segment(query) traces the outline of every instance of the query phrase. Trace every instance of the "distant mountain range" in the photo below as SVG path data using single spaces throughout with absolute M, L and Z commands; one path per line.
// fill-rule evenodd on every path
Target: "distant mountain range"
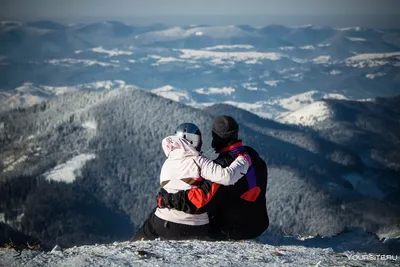
M 373 98 L 379 96 L 393 96 L 398 94 L 400 58 L 400 32 L 396 30 L 381 30 L 358 28 L 335 28 L 310 26 L 292 27 L 273 25 L 258 28 L 245 25 L 229 26 L 205 26 L 168 27 L 161 24 L 137 27 L 114 21 L 86 24 L 64 25 L 49 21 L 39 21 L 30 23 L 6 22 L 0 23 L 0 73 L 0 90 L 13 90 L 27 82 L 39 86 L 73 86 L 101 81 L 122 80 L 127 84 L 148 90 L 160 88 L 168 85 L 183 91 L 196 103 L 223 102 L 252 103 L 282 98 L 315 90 L 327 94 L 340 94 L 349 99 Z M 217 90 L 213 88 L 229 88 L 229 90 Z M 260 109 L 269 109 L 268 105 Z
M 172 132 L 177 124 L 188 120 L 198 124 L 205 134 L 205 154 L 212 158 L 210 127 L 215 115 L 230 114 L 240 122 L 241 138 L 256 149 L 269 165 L 268 206 L 271 218 L 271 231 L 295 235 L 334 235 L 348 228 L 362 228 L 384 237 L 396 238 L 400 236 L 399 132 L 400 34 L 398 30 L 382 30 L 358 28 L 339 29 L 313 26 L 291 27 L 276 25 L 257 27 L 242 25 L 220 27 L 201 25 L 170 27 L 161 24 L 137 27 L 114 21 L 88 24 L 64 25 L 49 21 L 25 22 L 0 22 L 0 227 L 6 231 L 68 246 L 128 239 L 154 206 L 154 196 L 158 188 L 158 176 L 164 157 L 160 144 L 161 139 Z

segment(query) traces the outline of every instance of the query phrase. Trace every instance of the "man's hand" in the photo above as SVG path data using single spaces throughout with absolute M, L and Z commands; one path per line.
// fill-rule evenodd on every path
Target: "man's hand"
M 238 157 L 241 156 L 245 158 L 246 158 L 247 162 L 248 161 L 250 167 L 252 163 L 251 158 L 247 151 L 246 150 L 243 146 L 239 146 L 241 147 L 237 147 L 230 150 Z
M 240 156 L 244 157 L 247 161 L 250 167 L 252 164 L 252 163 L 250 155 L 246 152 L 242 152 L 239 154 L 237 155 Z
M 169 203 L 168 198 L 169 198 L 169 194 L 165 189 L 161 188 L 159 192 L 157 193 L 156 197 L 157 203 L 157 207 L 160 208 L 166 208 L 170 209 L 172 208 Z

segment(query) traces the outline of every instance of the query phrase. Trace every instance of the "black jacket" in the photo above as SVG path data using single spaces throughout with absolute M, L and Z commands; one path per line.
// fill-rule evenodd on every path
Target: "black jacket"
M 250 239 L 255 238 L 262 234 L 269 226 L 269 220 L 266 205 L 267 171 L 267 167 L 264 161 L 255 150 L 247 146 L 244 148 L 251 157 L 253 170 L 249 172 L 239 180 L 235 185 L 229 186 L 224 186 L 204 180 L 201 185 L 193 189 L 172 194 L 168 194 L 164 197 L 169 206 L 187 213 L 201 213 L 208 212 L 210 219 L 211 237 L 220 240 L 235 239 L 233 240 Z M 236 154 L 231 150 L 220 153 L 214 162 L 224 167 L 228 166 L 236 159 Z M 252 182 L 250 176 L 255 177 Z

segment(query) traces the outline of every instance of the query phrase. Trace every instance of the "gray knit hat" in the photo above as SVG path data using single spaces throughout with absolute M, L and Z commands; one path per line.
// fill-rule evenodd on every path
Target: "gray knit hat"
M 232 117 L 223 115 L 225 116 L 217 116 L 213 124 L 212 133 L 213 139 L 233 140 L 237 140 L 238 138 L 239 126 L 235 120 Z

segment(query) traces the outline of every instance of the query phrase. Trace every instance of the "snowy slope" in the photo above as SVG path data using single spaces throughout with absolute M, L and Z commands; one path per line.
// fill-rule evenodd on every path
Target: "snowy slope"
M 391 53 L 372 53 L 360 54 L 346 59 L 346 60 L 351 61 L 371 60 L 388 58 L 398 56 L 400 56 L 400 52 L 393 52 Z
M 300 125 L 311 126 L 316 123 L 321 122 L 327 119 L 333 115 L 326 103 L 322 101 L 318 101 L 311 104 L 301 109 L 280 118 L 277 120 L 284 123 Z
M 278 105 L 281 107 L 290 111 L 295 111 L 300 109 L 320 99 L 346 99 L 346 97 L 340 94 L 327 93 L 323 93 L 318 91 L 312 90 L 314 91 L 311 91 L 295 95 L 285 98 L 276 99 L 268 102 L 269 104 L 273 105 Z
M 172 86 L 168 85 L 162 87 L 151 90 L 151 92 L 164 98 L 166 98 L 174 101 L 183 103 L 188 104 L 192 102 L 188 93 L 184 91 L 180 90 L 177 89 Z
M 323 239 L 315 238 L 303 240 L 273 236 L 268 236 L 260 243 L 254 241 L 234 242 L 181 241 L 114 242 L 114 244 L 75 247 L 64 250 L 55 250 L 51 252 L 23 251 L 20 257 L 14 258 L 15 252 L 11 250 L 0 250 L 0 264 L 7 266 L 120 266 L 249 266 L 378 266 L 394 266 L 399 263 L 400 257 L 392 254 L 388 248 L 371 236 L 363 235 L 346 234 L 343 236 Z M 383 256 L 385 260 L 378 258 Z
M 95 154 L 82 154 L 77 156 L 76 156 L 66 162 L 55 167 L 52 170 L 45 174 L 47 180 L 54 180 L 52 181 L 71 183 L 75 181 L 77 175 L 78 176 L 79 174 L 81 169 L 85 164 L 86 162 L 95 158 Z

